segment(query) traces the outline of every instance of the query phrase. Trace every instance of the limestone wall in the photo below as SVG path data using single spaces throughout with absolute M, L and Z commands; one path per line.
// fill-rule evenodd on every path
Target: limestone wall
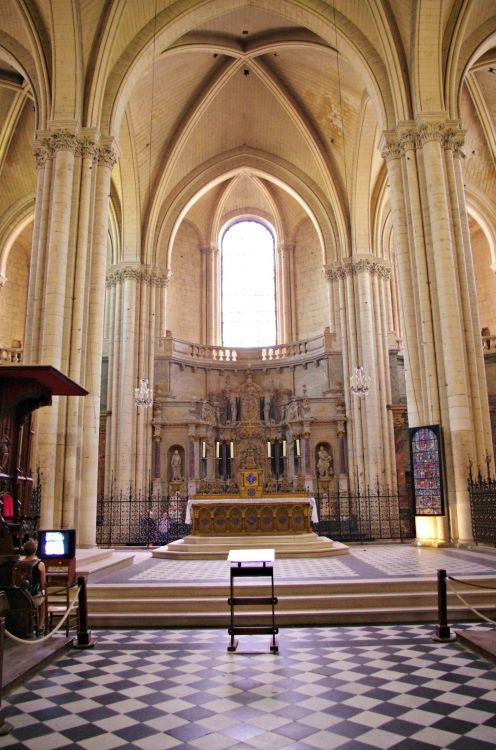
M 197 236 L 189 224 L 183 223 L 175 241 L 171 264 L 172 275 L 169 284 L 167 298 L 167 329 L 171 330 L 175 338 L 191 341 L 202 342 L 201 321 L 202 283 L 202 260 Z
M 14 341 L 24 342 L 24 327 L 26 308 L 29 262 L 29 252 L 31 240 L 31 230 L 25 232 L 21 238 L 16 241 L 11 249 L 7 265 L 7 280 L 0 290 L 0 346 L 10 348 Z
M 297 325 L 296 338 L 303 339 L 322 333 L 329 321 L 328 300 L 327 288 L 322 269 L 322 262 L 320 246 L 313 227 L 309 221 L 305 221 L 301 226 L 297 234 L 295 250 L 295 286 L 296 308 L 296 321 Z
M 496 335 L 496 309 L 494 302 L 496 295 L 496 273 L 490 268 L 491 260 L 489 250 L 486 239 L 482 231 L 472 222 L 472 233 L 471 237 L 477 286 L 479 308 L 481 327 L 488 327 L 492 335 Z

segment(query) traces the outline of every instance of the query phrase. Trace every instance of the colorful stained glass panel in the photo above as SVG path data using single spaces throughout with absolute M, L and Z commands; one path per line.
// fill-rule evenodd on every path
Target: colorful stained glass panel
M 410 430 L 410 442 L 415 501 L 415 515 L 427 515 L 436 516 L 444 514 L 442 470 L 442 456 L 439 425 L 414 428 Z

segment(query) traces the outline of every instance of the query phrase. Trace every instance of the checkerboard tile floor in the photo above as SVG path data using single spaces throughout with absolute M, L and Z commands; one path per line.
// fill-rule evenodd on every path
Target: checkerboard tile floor
M 165 750 L 171 747 L 192 750 L 335 750 L 368 750 L 372 748 L 480 750 L 493 750 L 496 746 L 496 670 L 491 663 L 472 654 L 456 642 L 440 644 L 432 641 L 433 626 L 400 625 L 280 630 L 280 653 L 270 654 L 268 636 L 243 636 L 236 653 L 227 653 L 227 632 L 219 630 L 199 631 L 95 631 L 95 648 L 67 653 L 3 700 L 4 713 L 14 729 L 0 740 L 0 747 L 33 750 L 80 749 L 89 750 Z

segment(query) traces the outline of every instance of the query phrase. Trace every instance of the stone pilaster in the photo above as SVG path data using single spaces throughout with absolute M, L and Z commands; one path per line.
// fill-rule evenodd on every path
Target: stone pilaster
M 277 262 L 276 274 L 277 290 L 277 316 L 281 342 L 293 341 L 296 337 L 296 319 L 294 277 L 294 255 L 295 247 L 294 243 L 282 243 L 278 245 L 276 254 Z

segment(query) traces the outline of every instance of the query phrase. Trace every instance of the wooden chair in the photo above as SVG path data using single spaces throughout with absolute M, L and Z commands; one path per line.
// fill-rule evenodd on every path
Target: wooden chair
M 47 604 L 47 618 L 49 631 L 52 631 L 56 624 L 64 617 L 77 593 L 77 585 L 73 584 L 63 575 L 48 573 L 46 586 Z M 67 638 L 71 627 L 77 627 L 78 621 L 78 602 L 77 600 L 65 623 L 65 632 Z

